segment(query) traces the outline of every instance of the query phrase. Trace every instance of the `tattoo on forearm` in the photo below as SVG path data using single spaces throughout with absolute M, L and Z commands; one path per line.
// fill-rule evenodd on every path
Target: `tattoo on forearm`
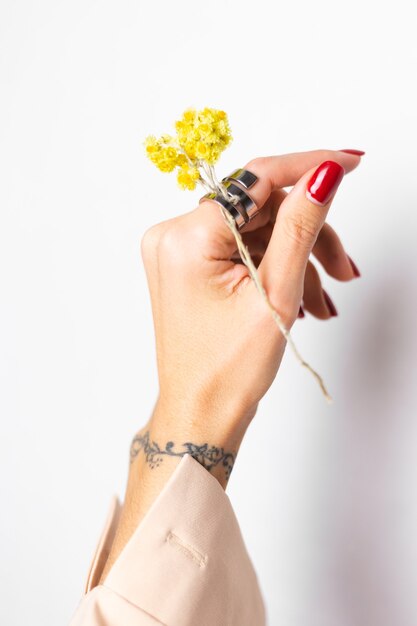
M 209 471 L 221 464 L 225 470 L 226 480 L 230 476 L 235 460 L 235 455 L 231 452 L 225 452 L 224 448 L 220 447 L 212 446 L 206 443 L 199 445 L 190 442 L 182 443 L 184 450 L 174 451 L 175 443 L 171 441 L 166 442 L 165 448 L 159 446 L 156 442 L 151 440 L 149 430 L 144 433 L 136 435 L 132 441 L 130 449 L 130 462 L 133 462 L 137 455 L 143 450 L 145 458 L 151 469 L 153 469 L 161 464 L 164 456 L 172 456 L 181 457 L 188 453 L 204 467 Z

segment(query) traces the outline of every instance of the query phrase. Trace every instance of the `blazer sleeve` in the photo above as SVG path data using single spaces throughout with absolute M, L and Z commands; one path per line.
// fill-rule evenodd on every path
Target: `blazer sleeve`
M 98 582 L 113 540 L 121 507 L 117 497 L 113 497 L 106 522 L 99 540 L 88 574 L 84 592 L 69 626 L 264 626 L 266 621 L 264 604 L 256 573 L 244 543 L 239 525 L 228 496 L 215 478 L 190 455 L 186 453 L 127 543 L 102 584 Z

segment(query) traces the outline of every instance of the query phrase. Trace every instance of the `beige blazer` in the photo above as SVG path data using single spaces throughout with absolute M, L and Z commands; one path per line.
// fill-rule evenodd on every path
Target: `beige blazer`
M 70 622 L 71 626 L 264 626 L 266 622 L 264 605 L 256 574 L 246 549 L 239 526 L 228 496 L 215 478 L 190 455 L 186 453 L 112 567 L 103 584 L 98 584 L 114 535 L 121 507 L 118 497 L 114 497 L 89 570 L 84 593 Z

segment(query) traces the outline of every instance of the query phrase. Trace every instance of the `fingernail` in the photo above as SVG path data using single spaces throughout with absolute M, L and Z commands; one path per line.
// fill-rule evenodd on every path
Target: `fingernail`
M 305 314 L 303 309 L 300 305 L 298 316 L 298 318 L 304 318 L 305 316 Z
M 323 206 L 329 201 L 336 191 L 343 177 L 345 172 L 343 167 L 334 161 L 326 161 L 320 165 L 314 173 L 307 186 L 306 194 L 309 200 L 318 205 Z
M 365 152 L 361 150 L 351 149 L 341 149 L 343 150 L 339 150 L 339 151 L 354 155 L 358 156 L 362 156 L 365 155 Z
M 361 274 L 358 268 L 352 259 L 347 255 L 353 271 L 355 276 L 360 278 Z
M 322 290 L 323 294 L 330 313 L 331 313 L 332 316 L 337 316 L 338 314 L 337 310 L 333 302 L 330 297 L 324 289 Z

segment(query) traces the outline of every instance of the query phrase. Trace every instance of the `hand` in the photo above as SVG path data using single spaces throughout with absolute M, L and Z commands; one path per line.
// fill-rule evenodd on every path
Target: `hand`
M 202 436 L 212 441 L 235 438 L 237 444 L 255 413 L 258 403 L 274 380 L 282 358 L 286 342 L 249 275 L 247 267 L 241 263 L 234 237 L 215 203 L 206 199 L 195 209 L 185 214 L 154 225 L 144 235 L 141 246 L 151 297 L 155 330 L 160 393 L 157 419 L 153 420 L 153 428 L 162 421 L 164 430 L 186 434 L 197 426 Z M 260 178 L 249 192 L 262 211 L 241 230 L 242 236 L 258 268 L 259 275 L 271 302 L 289 329 L 296 319 L 303 299 L 303 308 L 319 319 L 329 319 L 332 315 L 318 273 L 308 256 L 313 253 L 329 275 L 343 282 L 355 278 L 355 270 L 336 233 L 325 221 L 341 175 L 320 204 L 308 192 L 309 182 L 320 164 L 331 160 L 349 172 L 358 165 L 361 157 L 341 151 L 319 151 L 254 159 L 244 167 Z M 293 186 L 288 195 L 282 187 Z
M 271 384 L 280 365 L 286 342 L 236 252 L 235 240 L 216 204 L 207 200 L 190 212 L 152 226 L 142 238 L 141 249 L 149 286 L 154 320 L 160 393 L 153 413 L 147 424 L 135 434 L 131 448 L 131 462 L 125 499 L 114 541 L 100 581 L 104 580 L 121 551 L 190 446 L 194 457 L 225 487 L 242 438 L 260 400 Z M 262 211 L 240 232 L 258 268 L 261 281 L 273 305 L 289 329 L 296 320 L 303 296 L 305 309 L 320 319 L 328 319 L 331 315 L 322 290 L 319 276 L 309 259 L 311 251 L 331 276 L 342 281 L 351 280 L 356 274 L 337 235 L 324 221 L 343 170 L 334 166 L 333 186 L 323 198 L 323 186 L 313 185 L 313 197 L 307 193 L 318 166 L 329 160 L 341 165 L 347 173 L 358 165 L 360 157 L 342 152 L 316 151 L 304 153 L 255 159 L 245 166 L 260 178 L 249 192 Z M 291 192 L 287 195 L 282 188 L 293 185 Z

